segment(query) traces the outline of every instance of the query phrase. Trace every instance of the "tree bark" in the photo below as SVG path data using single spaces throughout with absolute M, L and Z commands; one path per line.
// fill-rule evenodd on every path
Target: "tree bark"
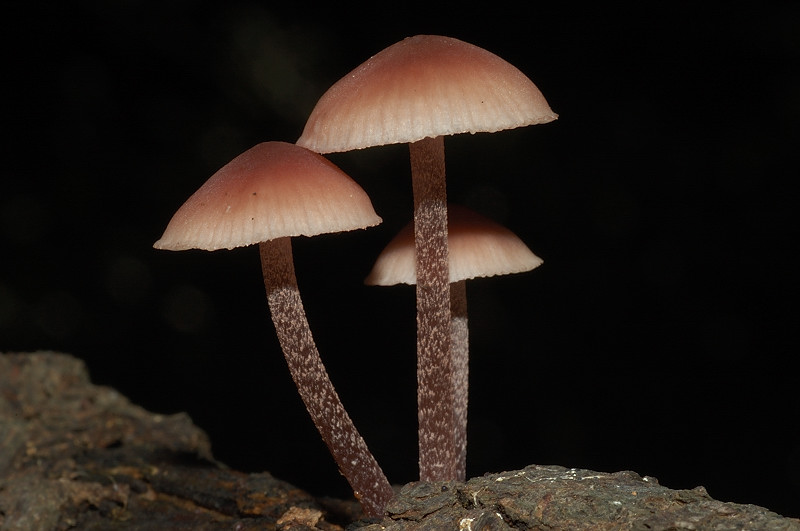
M 65 354 L 41 352 L 26 354 L 0 354 L 0 531 L 145 529 L 242 530 L 347 530 L 500 529 L 631 529 L 800 530 L 800 520 L 780 516 L 761 507 L 721 502 L 711 498 L 701 486 L 691 490 L 672 490 L 633 472 L 606 473 L 552 466 L 530 466 L 522 470 L 492 474 L 462 482 L 415 482 L 402 487 L 381 521 L 360 520 L 359 505 L 353 501 L 319 500 L 268 473 L 248 474 L 231 470 L 212 459 L 208 437 L 184 414 L 166 416 L 149 413 L 110 388 L 91 385 L 83 362 Z
M 64 354 L 43 352 L 28 354 L 0 354 L 0 530 L 131 530 L 174 529 L 212 530 L 281 529 L 342 529 L 324 519 L 325 508 L 308 494 L 266 473 L 246 474 L 228 469 L 213 459 L 208 438 L 185 414 L 155 415 L 131 403 L 114 389 L 91 385 L 84 363 Z

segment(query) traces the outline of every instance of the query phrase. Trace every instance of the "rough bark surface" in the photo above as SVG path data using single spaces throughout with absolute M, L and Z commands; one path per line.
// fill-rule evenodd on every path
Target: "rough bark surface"
M 183 414 L 167 416 L 152 414 L 130 403 L 115 390 L 90 384 L 84 363 L 66 354 L 42 353 L 0 355 L 0 530 L 183 530 L 259 529 L 264 530 L 384 530 L 605 529 L 660 530 L 684 529 L 745 530 L 800 530 L 800 520 L 784 518 L 761 507 L 720 502 L 711 498 L 701 486 L 691 490 L 670 490 L 653 479 L 630 472 L 605 473 L 551 466 L 531 466 L 522 470 L 488 475 L 464 482 L 412 483 L 403 487 L 387 508 L 387 515 L 381 522 L 360 520 L 356 501 L 316 500 L 304 492 L 266 473 L 249 474 L 233 471 L 214 461 L 206 435 Z
M 414 483 L 405 486 L 387 508 L 388 517 L 379 524 L 366 524 L 356 527 L 362 531 L 395 531 L 448 529 L 469 530 L 528 530 L 532 529 L 601 530 L 677 530 L 681 529 L 727 531 L 740 530 L 800 530 L 800 520 L 784 518 L 759 506 L 725 503 L 712 499 L 703 487 L 686 490 L 673 490 L 660 485 L 655 478 L 643 477 L 629 471 L 606 473 L 555 466 L 540 466 L 532 465 L 522 470 L 491 474 L 461 482 Z
M 208 437 L 184 414 L 165 416 L 146 412 L 112 389 L 91 384 L 84 364 L 74 357 L 54 353 L 0 354 L 0 530 L 131 530 L 184 529 L 201 530 L 234 529 L 342 529 L 323 519 L 324 507 L 306 493 L 266 473 L 250 475 L 227 469 L 212 459 Z

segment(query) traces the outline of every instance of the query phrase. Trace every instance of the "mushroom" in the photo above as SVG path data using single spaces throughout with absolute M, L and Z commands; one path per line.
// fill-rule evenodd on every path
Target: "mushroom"
M 417 353 L 420 480 L 454 480 L 457 455 L 453 438 L 453 390 L 450 375 L 452 364 L 447 331 L 450 311 L 449 301 L 445 167 L 443 135 L 496 131 L 552 121 L 557 118 L 534 83 L 512 65 L 486 50 L 453 38 L 430 35 L 420 35 L 407 38 L 379 52 L 333 85 L 320 99 L 311 114 L 297 144 L 321 153 L 337 152 L 395 143 L 409 143 L 414 201 L 414 223 L 417 269 Z
M 458 460 L 455 479 L 463 481 L 466 477 L 467 410 L 468 394 L 468 362 L 469 356 L 466 284 L 467 279 L 524 272 L 538 267 L 543 262 L 518 237 L 505 227 L 463 206 L 448 205 L 448 230 L 450 301 L 451 314 L 450 331 L 453 369 L 452 380 L 455 394 L 454 429 Z M 365 283 L 371 285 L 416 284 L 416 273 L 413 224 L 408 224 L 391 241 L 379 256 Z
M 153 246 L 158 249 L 181 250 L 193 248 L 211 250 L 258 244 L 268 303 L 279 341 L 292 376 L 308 412 L 339 467 L 368 516 L 380 516 L 393 491 L 385 476 L 346 412 L 330 380 L 314 343 L 299 293 L 292 258 L 291 237 L 302 235 L 308 236 L 366 228 L 381 222 L 364 190 L 337 167 L 321 155 L 292 144 L 281 142 L 266 142 L 257 145 L 238 156 L 220 169 L 183 204 L 170 221 L 162 237 Z

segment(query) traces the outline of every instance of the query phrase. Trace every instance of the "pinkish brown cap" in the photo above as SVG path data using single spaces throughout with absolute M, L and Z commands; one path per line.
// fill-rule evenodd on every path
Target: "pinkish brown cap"
M 544 262 L 537 256 L 511 231 L 499 224 L 464 207 L 456 205 L 448 205 L 448 218 L 449 278 L 450 283 L 477 277 L 485 277 L 530 271 Z M 405 227 L 387 246 L 379 256 L 365 283 L 371 285 L 416 284 L 415 248 L 414 243 L 413 222 Z
M 153 246 L 158 249 L 181 250 L 193 248 L 209 250 L 236 248 L 282 237 L 340 232 L 377 225 L 381 220 L 374 211 L 370 199 L 359 185 L 326 158 L 299 146 L 283 142 L 265 142 L 257 145 L 238 156 L 219 170 L 184 203 L 170 221 L 162 237 Z
M 511 64 L 484 49 L 453 38 L 429 35 L 420 35 L 407 38 L 381 51 L 334 84 L 320 99 L 310 116 L 297 144 L 320 153 L 339 152 L 379 145 L 415 142 L 424 138 L 463 133 L 491 132 L 553 121 L 557 118 L 534 83 Z

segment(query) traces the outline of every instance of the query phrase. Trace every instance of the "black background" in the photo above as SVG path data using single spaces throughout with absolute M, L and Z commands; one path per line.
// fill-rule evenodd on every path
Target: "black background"
M 130 0 L 8 7 L 3 18 L 3 156 L 0 214 L 0 350 L 58 349 L 85 359 L 96 382 L 112 386 L 151 411 L 188 413 L 210 435 L 217 458 L 240 470 L 270 472 L 317 494 L 347 495 L 347 489 L 303 409 L 283 361 L 267 311 L 255 247 L 225 252 L 163 252 L 150 248 L 180 204 L 218 168 L 256 142 L 297 139 L 314 104 L 327 87 L 372 54 L 406 36 L 428 32 L 460 38 L 498 54 L 532 77 L 560 117 L 556 123 L 493 134 L 465 135 L 446 139 L 449 199 L 480 210 L 514 230 L 546 263 L 534 273 L 470 282 L 471 380 L 469 476 L 539 463 L 608 471 L 631 469 L 676 489 L 703 485 L 719 500 L 759 504 L 789 516 L 800 516 L 800 443 L 797 422 L 798 286 L 795 255 L 798 233 L 798 121 L 800 111 L 800 3 L 731 2 L 717 8 L 701 3 L 532 3 L 523 8 L 491 2 L 429 13 L 432 4 L 351 8 L 275 7 L 265 2 L 143 2 Z M 346 406 L 393 483 L 416 479 L 414 317 L 413 288 L 366 288 L 361 282 L 381 248 L 412 215 L 407 147 L 390 146 L 330 156 L 366 189 L 385 223 L 371 230 L 295 241 L 297 273 L 318 346 Z

